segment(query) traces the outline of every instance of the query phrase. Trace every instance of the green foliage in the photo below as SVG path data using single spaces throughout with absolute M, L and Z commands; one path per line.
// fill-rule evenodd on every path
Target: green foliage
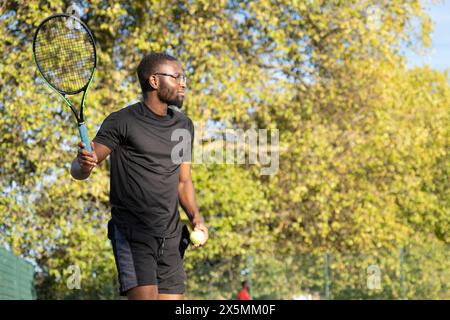
M 199 191 L 197 195 L 199 208 L 208 223 L 210 239 L 203 249 L 187 250 L 185 267 L 188 273 L 196 276 L 188 278 L 188 297 L 193 298 L 205 297 L 210 298 L 222 297 L 229 298 L 230 293 L 235 292 L 244 278 L 240 273 L 245 267 L 249 257 L 261 256 L 265 257 L 273 252 L 273 235 L 269 228 L 273 219 L 260 182 L 253 180 L 251 174 L 245 169 L 228 165 L 218 165 L 214 164 L 209 166 L 195 165 L 193 169 L 195 187 Z
M 210 228 L 211 238 L 206 247 L 186 252 L 189 298 L 234 298 L 242 278 L 250 278 L 254 297 L 286 299 L 302 287 L 325 292 L 324 255 L 329 254 L 329 285 L 331 298 L 449 298 L 448 255 L 450 211 L 449 172 L 449 120 L 450 91 L 448 74 L 424 67 L 407 70 L 401 51 L 405 46 L 422 48 L 429 45 L 432 25 L 420 1 L 238 1 L 145 1 L 123 3 L 96 0 L 81 2 L 84 12 L 81 18 L 90 26 L 97 40 L 99 67 L 87 99 L 86 117 L 91 138 L 106 115 L 140 96 L 135 70 L 143 54 L 149 51 L 167 51 L 181 59 L 189 78 L 189 90 L 184 111 L 195 121 L 212 121 L 228 127 L 278 129 L 280 133 L 280 168 L 276 175 L 260 177 L 258 168 L 250 165 L 193 165 L 193 174 L 199 206 Z M 109 170 L 107 161 L 86 181 L 74 181 L 68 170 L 79 139 L 72 114 L 56 94 L 50 91 L 39 78 L 32 60 L 31 47 L 33 32 L 42 19 L 54 13 L 67 11 L 70 1 L 7 1 L 0 16 L 3 38 L 0 47 L 4 54 L 0 67 L 0 243 L 6 244 L 17 254 L 34 260 L 38 267 L 38 297 L 63 299 L 96 298 L 104 299 L 117 298 L 117 275 L 105 229 L 109 213 Z M 366 269 L 369 264 L 378 264 L 382 272 L 382 291 L 368 291 L 366 287 Z M 77 264 L 82 272 L 81 290 L 67 290 L 67 268 Z M 400 275 L 399 248 L 406 248 L 403 265 L 404 281 Z

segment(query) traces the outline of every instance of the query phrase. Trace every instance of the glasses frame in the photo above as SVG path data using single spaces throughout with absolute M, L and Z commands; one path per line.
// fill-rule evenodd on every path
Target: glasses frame
M 173 78 L 179 83 L 177 84 L 181 84 L 181 82 L 185 82 L 183 83 L 187 84 L 187 76 L 183 74 L 181 74 L 177 76 L 173 74 L 163 73 L 155 73 L 152 75 L 157 75 L 168 76 Z

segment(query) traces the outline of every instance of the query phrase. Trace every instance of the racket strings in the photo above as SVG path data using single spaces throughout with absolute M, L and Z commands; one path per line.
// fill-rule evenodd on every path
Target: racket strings
M 86 86 L 90 79 L 95 65 L 95 52 L 93 40 L 88 32 L 82 25 L 72 18 L 63 16 L 48 20 L 41 28 L 38 32 L 35 44 L 35 54 L 36 60 L 44 76 L 50 84 L 59 90 L 66 93 L 73 93 L 78 92 Z

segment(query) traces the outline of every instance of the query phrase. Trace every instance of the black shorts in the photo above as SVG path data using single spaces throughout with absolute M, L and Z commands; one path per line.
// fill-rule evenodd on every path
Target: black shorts
M 185 291 L 186 274 L 183 266 L 183 259 L 184 253 L 189 243 L 187 227 L 183 226 L 183 231 L 171 238 L 161 238 L 150 236 L 145 241 L 129 239 L 109 220 L 108 227 L 108 238 L 111 240 L 117 269 L 120 286 L 120 295 L 125 296 L 127 291 L 138 286 L 149 285 L 158 285 L 158 292 L 165 294 L 183 294 Z

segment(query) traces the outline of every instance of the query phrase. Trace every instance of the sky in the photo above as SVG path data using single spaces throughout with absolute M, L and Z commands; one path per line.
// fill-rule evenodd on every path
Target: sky
M 436 4 L 430 3 L 426 5 L 429 14 L 434 24 L 434 30 L 432 34 L 432 44 L 430 50 L 428 50 L 426 56 L 422 56 L 409 50 L 406 55 L 408 60 L 408 66 L 412 67 L 417 66 L 428 65 L 443 72 L 446 68 L 450 70 L 450 0 L 443 0 Z

